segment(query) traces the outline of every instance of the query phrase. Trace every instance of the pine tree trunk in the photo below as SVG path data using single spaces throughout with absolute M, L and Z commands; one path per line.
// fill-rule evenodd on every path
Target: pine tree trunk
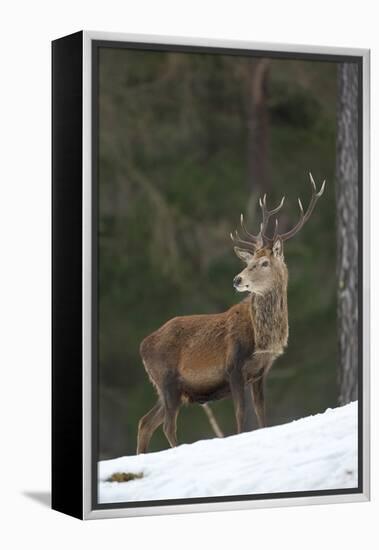
M 338 66 L 338 94 L 337 139 L 336 192 L 337 216 L 337 237 L 338 317 L 338 328 L 339 366 L 338 371 L 339 401 L 341 405 L 357 399 L 358 355 L 358 243 L 357 235 L 358 223 L 358 65 L 351 63 L 343 63 Z
M 247 155 L 248 163 L 248 186 L 250 192 L 261 194 L 268 191 L 269 185 L 269 171 L 268 160 L 269 138 L 269 127 L 267 101 L 267 85 L 269 64 L 269 60 L 265 58 L 251 60 L 248 66 L 247 84 L 248 83 L 247 117 L 248 133 Z

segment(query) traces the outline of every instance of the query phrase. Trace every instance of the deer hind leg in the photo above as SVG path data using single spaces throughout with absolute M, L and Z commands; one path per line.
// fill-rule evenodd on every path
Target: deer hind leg
M 265 407 L 265 393 L 264 391 L 266 372 L 264 368 L 262 368 L 256 373 L 255 378 L 251 384 L 251 391 L 253 399 L 253 403 L 255 412 L 257 419 L 259 428 L 262 428 L 266 426 Z
M 137 454 L 146 453 L 148 448 L 149 443 L 154 432 L 162 423 L 164 418 L 164 408 L 160 399 L 159 399 L 152 409 L 145 415 L 140 419 L 138 428 L 137 449 Z
M 176 379 L 172 376 L 168 376 L 165 381 L 164 388 L 162 395 L 164 406 L 164 412 L 163 431 L 171 447 L 175 447 L 177 444 L 177 438 L 176 434 L 177 426 L 177 418 L 181 402 L 181 396 Z

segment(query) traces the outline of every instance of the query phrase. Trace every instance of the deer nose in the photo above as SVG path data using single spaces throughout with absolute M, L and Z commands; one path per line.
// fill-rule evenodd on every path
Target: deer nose
M 233 285 L 236 289 L 238 287 L 242 280 L 242 279 L 238 274 L 233 280 Z

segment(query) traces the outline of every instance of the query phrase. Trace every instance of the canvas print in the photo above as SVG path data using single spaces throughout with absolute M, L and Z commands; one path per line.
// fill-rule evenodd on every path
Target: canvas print
M 359 63 L 318 56 L 283 55 L 261 52 L 231 52 L 206 49 L 107 44 L 98 48 L 94 76 L 95 158 L 93 187 L 96 198 L 96 284 L 94 288 L 97 326 L 94 360 L 94 431 L 95 500 L 98 506 L 190 502 L 359 492 L 361 481 L 361 461 L 359 445 L 361 394 L 361 353 L 359 337 L 361 322 L 360 224 L 359 211 L 361 193 Z

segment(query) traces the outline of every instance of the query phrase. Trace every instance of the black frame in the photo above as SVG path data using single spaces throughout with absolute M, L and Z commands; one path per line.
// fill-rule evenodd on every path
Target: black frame
M 363 208 L 363 57 L 324 53 L 306 53 L 244 49 L 209 46 L 197 46 L 100 40 L 91 40 L 92 58 L 92 134 L 91 138 L 92 154 L 92 313 L 92 385 L 91 452 L 92 510 L 100 510 L 220 502 L 248 501 L 362 493 L 363 487 Z M 359 65 L 359 181 L 358 203 L 359 277 L 358 299 L 359 313 L 358 436 L 358 488 L 351 489 L 305 491 L 299 492 L 177 499 L 101 504 L 97 502 L 98 414 L 98 306 L 97 301 L 98 273 L 98 56 L 99 48 L 116 48 L 161 51 L 190 52 L 339 62 L 353 62 Z M 83 147 L 82 143 L 83 105 L 83 33 L 79 32 L 53 42 L 52 104 L 53 124 L 52 172 L 53 188 L 53 323 L 52 336 L 53 340 L 52 467 L 52 508 L 79 518 L 83 518 L 83 395 L 82 376 L 83 372 L 82 345 L 82 235 Z M 67 478 L 72 481 L 68 487 Z
M 83 484 L 82 461 L 83 456 L 82 409 L 82 219 L 82 102 L 83 95 L 82 76 L 83 65 L 82 31 L 53 42 L 52 49 L 52 508 L 80 518 L 83 514 L 82 488 Z M 72 480 L 72 487 L 66 483 L 69 476 Z

